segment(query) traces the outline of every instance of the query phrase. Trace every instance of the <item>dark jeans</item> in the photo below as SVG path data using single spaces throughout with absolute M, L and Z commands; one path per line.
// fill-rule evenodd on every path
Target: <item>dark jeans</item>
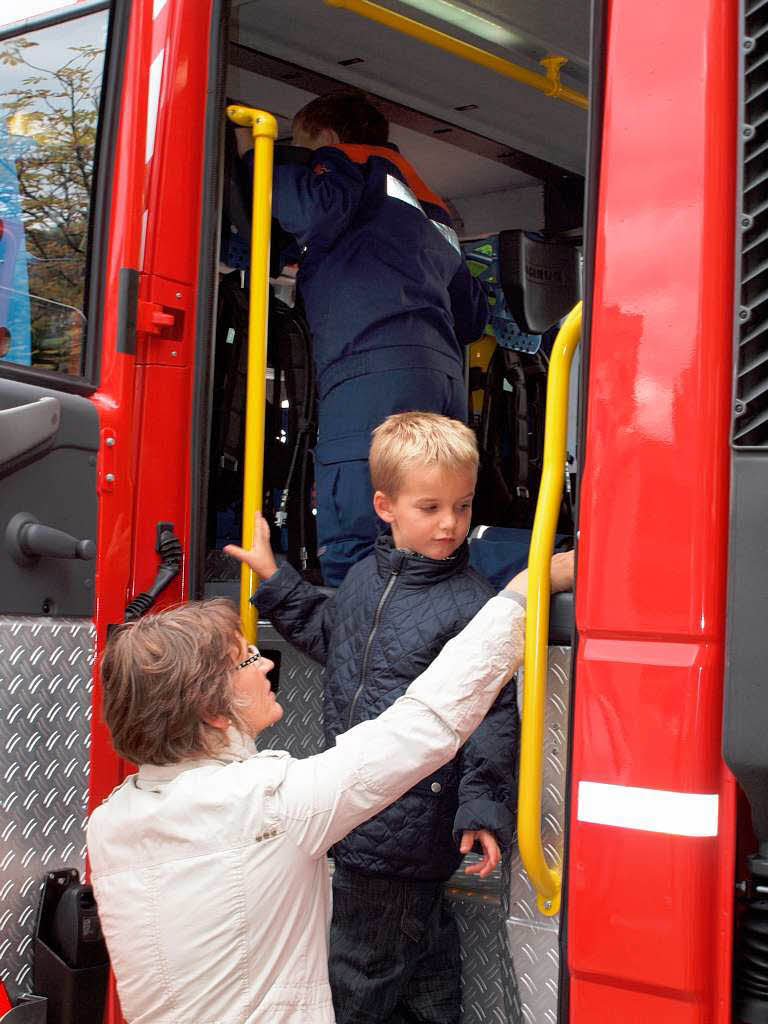
M 337 865 L 333 880 L 333 913 L 330 937 L 329 973 L 337 1024 L 460 1024 L 461 973 L 458 929 L 441 883 L 388 879 L 362 874 Z
M 467 402 L 464 381 L 432 369 L 408 368 L 365 374 L 337 384 L 318 404 L 318 440 L 315 453 L 315 476 L 317 491 L 317 544 L 324 582 L 328 586 L 338 587 L 351 566 L 371 552 L 381 525 L 372 506 L 373 493 L 369 476 L 368 457 L 372 430 L 391 413 L 415 410 L 436 412 L 467 422 Z

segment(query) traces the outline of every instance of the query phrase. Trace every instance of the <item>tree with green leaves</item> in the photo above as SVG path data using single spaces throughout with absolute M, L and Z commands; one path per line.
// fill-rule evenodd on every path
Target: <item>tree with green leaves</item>
M 92 45 L 78 45 L 67 48 L 68 59 L 57 69 L 43 67 L 35 59 L 38 44 L 23 36 L 8 42 L 0 52 L 0 64 L 18 71 L 18 84 L 4 91 L 0 105 L 10 141 L 20 137 L 24 144 L 13 146 L 27 252 L 33 365 L 41 365 L 71 373 L 79 373 L 83 330 L 89 217 L 104 50 Z

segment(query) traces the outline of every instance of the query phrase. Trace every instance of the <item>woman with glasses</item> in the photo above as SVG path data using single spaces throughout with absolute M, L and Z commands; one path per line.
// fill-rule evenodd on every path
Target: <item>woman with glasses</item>
M 280 751 L 256 752 L 253 738 L 283 715 L 267 678 L 273 664 L 244 642 L 236 610 L 225 600 L 192 603 L 149 616 L 113 631 L 101 665 L 104 716 L 118 754 L 140 766 L 91 816 L 87 834 L 92 881 L 127 1024 L 328 1024 L 335 1021 L 326 967 L 330 893 L 326 852 L 338 840 L 453 757 L 522 661 L 527 577 L 523 572 L 499 595 L 491 599 L 390 709 L 341 735 L 332 750 L 300 760 Z M 552 591 L 571 588 L 574 555 L 555 555 L 552 564 Z

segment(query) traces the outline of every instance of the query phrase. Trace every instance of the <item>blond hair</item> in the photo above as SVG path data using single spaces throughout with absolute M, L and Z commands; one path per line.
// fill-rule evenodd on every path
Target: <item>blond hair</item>
M 476 474 L 478 466 L 478 449 L 474 432 L 463 423 L 440 414 L 428 412 L 404 412 L 388 416 L 373 432 L 369 463 L 373 489 L 395 498 L 406 475 L 417 466 L 434 466 L 453 471 L 467 469 Z
M 230 601 L 220 598 L 176 606 L 116 628 L 110 636 L 102 660 L 103 714 L 116 751 L 124 758 L 138 764 L 169 765 L 191 757 L 213 756 L 227 743 L 224 731 L 208 724 L 204 720 L 224 715 L 236 726 L 244 728 L 232 686 L 234 669 L 242 638 L 241 625 L 237 611 Z

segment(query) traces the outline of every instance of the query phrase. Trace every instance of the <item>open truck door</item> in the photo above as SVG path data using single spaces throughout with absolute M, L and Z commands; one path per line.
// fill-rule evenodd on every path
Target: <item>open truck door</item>
M 46 15 L 0 32 L 0 84 L 4 108 L 0 138 L 0 482 L 0 652 L 3 699 L 0 715 L 0 771 L 4 780 L 4 823 L 0 884 L 4 909 L 0 976 L 9 989 L 27 990 L 34 974 L 32 932 L 43 878 L 60 867 L 85 872 L 85 818 L 89 795 L 92 692 L 97 633 L 96 582 L 100 566 L 101 414 L 93 398 L 98 370 L 96 356 L 103 298 L 96 285 L 104 251 L 96 238 L 103 225 L 107 174 L 109 135 L 103 128 L 103 114 L 116 85 L 110 63 L 115 51 L 115 24 L 107 3 Z

